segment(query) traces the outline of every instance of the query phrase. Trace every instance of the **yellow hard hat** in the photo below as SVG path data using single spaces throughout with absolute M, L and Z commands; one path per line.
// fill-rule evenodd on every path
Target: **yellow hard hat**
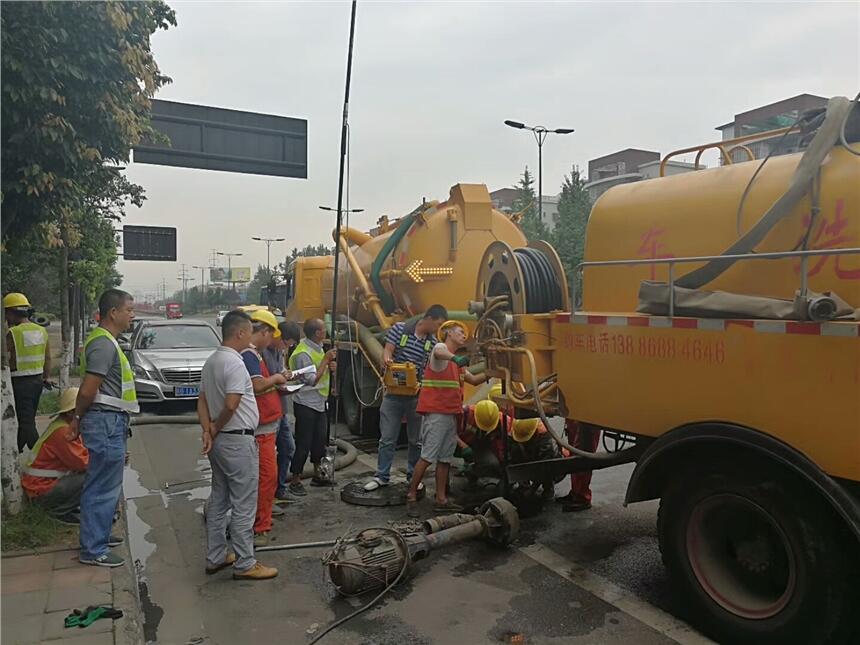
M 69 412 L 75 409 L 77 395 L 78 395 L 79 388 L 73 387 L 63 390 L 59 399 L 57 415 L 58 414 Z
M 502 393 L 502 386 L 501 381 L 492 385 L 488 393 L 488 399 L 492 399 L 494 398 L 501 397 Z
M 490 432 L 494 430 L 498 424 L 500 414 L 499 409 L 496 403 L 490 400 L 480 400 L 475 407 L 474 414 L 475 422 L 478 428 L 485 432 Z
M 448 320 L 442 324 L 439 328 L 437 332 L 437 337 L 440 341 L 444 341 L 444 333 L 446 329 L 455 326 L 462 328 L 464 332 L 465 338 L 468 339 L 469 335 L 469 331 L 467 326 L 463 322 L 454 320 Z
M 258 310 L 251 313 L 250 317 L 252 321 L 263 323 L 271 327 L 274 331 L 273 338 L 281 338 L 281 333 L 278 327 L 277 319 L 275 317 L 269 310 Z
M 23 293 L 17 292 L 10 292 L 3 299 L 3 308 L 30 308 L 31 306 L 27 298 Z
M 519 419 L 514 421 L 512 431 L 512 438 L 519 443 L 523 443 L 529 441 L 536 432 L 539 421 L 536 417 L 529 419 Z

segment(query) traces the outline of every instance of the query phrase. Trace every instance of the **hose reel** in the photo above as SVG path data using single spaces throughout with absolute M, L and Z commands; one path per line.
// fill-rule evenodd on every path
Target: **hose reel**
M 530 243 L 528 247 L 514 248 L 501 241 L 495 241 L 487 247 L 479 267 L 476 295 L 477 301 L 502 296 L 508 298 L 510 314 L 547 313 L 553 311 L 566 311 L 570 309 L 568 285 L 560 259 L 552 246 L 542 240 Z

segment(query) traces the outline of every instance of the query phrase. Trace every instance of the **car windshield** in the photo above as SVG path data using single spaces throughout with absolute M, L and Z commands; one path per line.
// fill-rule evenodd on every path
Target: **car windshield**
M 211 327 L 203 325 L 166 325 L 162 326 L 150 326 L 142 330 L 137 339 L 137 349 L 173 349 L 196 348 L 216 348 L 220 343 L 219 338 Z

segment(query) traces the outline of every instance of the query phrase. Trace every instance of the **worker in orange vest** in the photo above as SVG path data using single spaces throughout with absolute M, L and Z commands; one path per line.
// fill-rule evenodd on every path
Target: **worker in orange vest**
M 428 467 L 432 464 L 436 464 L 435 480 L 436 484 L 434 513 L 460 512 L 463 508 L 448 499 L 447 487 L 450 464 L 457 446 L 457 433 L 458 417 L 462 414 L 464 381 L 474 385 L 482 383 L 486 380 L 486 374 L 474 375 L 464 369 L 467 357 L 457 356 L 457 351 L 466 345 L 468 331 L 463 323 L 449 320 L 439 327 L 437 335 L 440 340 L 431 351 L 425 370 L 416 410 L 423 415 L 421 433 L 421 456 L 415 468 L 407 497 L 407 512 L 410 517 L 418 517 L 417 500 L 418 487 Z
M 70 388 L 63 391 L 60 397 L 58 413 L 34 445 L 32 457 L 24 468 L 21 480 L 23 489 L 31 502 L 42 507 L 55 518 L 68 524 L 79 524 L 79 505 L 89 459 L 88 451 L 79 435 L 72 438 L 69 426 L 73 418 L 78 388 Z

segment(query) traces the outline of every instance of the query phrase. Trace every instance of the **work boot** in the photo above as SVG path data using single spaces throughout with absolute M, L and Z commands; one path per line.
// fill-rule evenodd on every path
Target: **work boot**
M 254 547 L 261 547 L 269 545 L 271 541 L 271 536 L 269 531 L 264 531 L 266 532 L 256 533 L 254 537 Z
M 275 503 L 280 504 L 288 504 L 295 501 L 295 499 L 290 492 L 288 488 L 284 488 L 277 491 L 275 497 Z
M 225 559 L 223 562 L 215 566 L 207 565 L 204 572 L 208 575 L 214 574 L 232 565 L 236 560 L 236 554 L 232 552 L 227 552 Z
M 120 545 L 125 541 L 122 537 L 111 534 L 108 539 L 108 543 L 107 543 L 109 547 L 115 547 Z
M 275 517 L 281 517 L 285 515 L 285 511 L 277 505 L 273 505 L 272 510 L 272 516 Z
M 233 576 L 233 580 L 264 580 L 273 578 L 278 575 L 278 570 L 273 567 L 267 567 L 258 562 L 252 567 L 245 571 L 234 571 Z

